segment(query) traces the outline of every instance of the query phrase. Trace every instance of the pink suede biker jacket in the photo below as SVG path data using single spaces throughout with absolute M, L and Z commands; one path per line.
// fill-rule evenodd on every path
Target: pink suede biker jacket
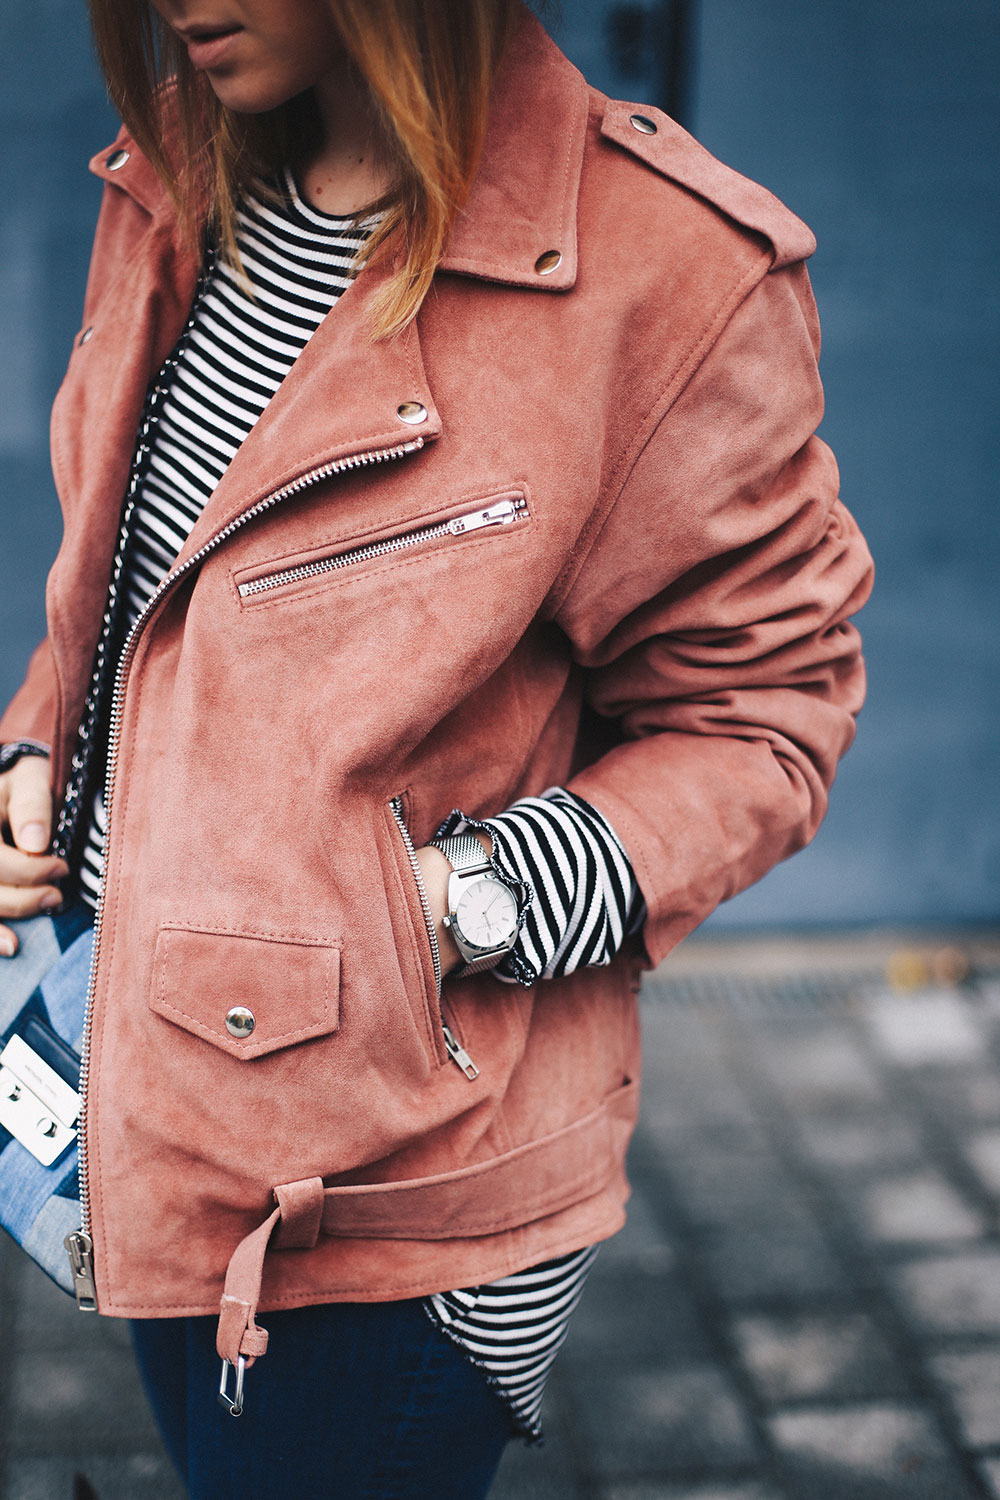
M 867 597 L 870 558 L 838 494 L 834 458 L 814 434 L 822 412 L 816 315 L 803 262 L 814 246 L 807 228 L 766 192 L 719 164 L 664 115 L 592 91 L 525 11 L 496 85 L 485 158 L 419 319 L 399 338 L 370 342 L 370 301 L 389 268 L 367 267 L 319 328 L 232 463 L 135 633 L 120 674 L 109 804 L 109 843 L 90 1004 L 81 1193 L 99 1310 L 131 1317 L 217 1312 L 228 1266 L 219 1349 L 230 1358 L 263 1352 L 253 1310 L 325 1301 L 396 1299 L 487 1280 L 611 1235 L 623 1221 L 625 1151 L 638 1107 L 637 978 L 721 902 L 801 846 L 815 831 L 864 691 L 858 635 L 845 620 Z M 64 787 L 97 636 L 145 387 L 183 328 L 198 270 L 151 168 L 126 133 L 91 165 L 106 184 L 81 330 L 53 413 L 53 463 L 66 529 L 47 589 L 49 633 L 0 725 L 0 741 L 31 736 L 53 744 L 53 787 Z M 597 805 L 624 841 L 649 909 L 643 939 L 610 965 L 523 990 L 481 975 L 436 986 L 409 854 L 454 806 L 483 817 L 560 782 Z M 448 1058 L 445 1024 L 479 1067 L 474 1079 Z M 235 1005 L 254 1012 L 252 1033 L 233 1036 L 225 1020 Z M 296 569 L 333 556 L 343 565 L 316 574 Z

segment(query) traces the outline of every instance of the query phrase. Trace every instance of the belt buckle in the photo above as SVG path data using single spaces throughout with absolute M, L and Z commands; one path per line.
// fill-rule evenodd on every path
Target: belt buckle
M 239 1417 L 243 1412 L 244 1382 L 246 1366 L 246 1359 L 239 1355 L 236 1364 L 235 1389 L 232 1397 L 228 1394 L 229 1374 L 232 1367 L 230 1360 L 223 1359 L 218 1398 L 220 1404 L 234 1417 Z

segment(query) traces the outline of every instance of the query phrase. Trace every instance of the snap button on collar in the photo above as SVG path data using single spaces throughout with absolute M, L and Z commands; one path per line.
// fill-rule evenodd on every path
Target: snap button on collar
M 130 158 L 130 152 L 124 149 L 118 149 L 111 154 L 106 160 L 105 164 L 108 171 L 117 171 L 127 163 Z
M 630 116 L 630 122 L 635 129 L 640 132 L 651 135 L 657 133 L 658 127 L 654 121 L 643 115 L 637 113 Z
M 412 425 L 419 424 L 425 421 L 428 415 L 426 408 L 418 401 L 408 401 L 401 404 L 397 409 L 397 415 L 403 421 Z
M 93 335 L 94 330 L 93 326 L 89 326 L 81 332 L 77 343 L 81 346 L 87 343 Z
M 535 263 L 535 269 L 538 274 L 543 275 L 549 274 L 556 270 L 563 260 L 560 251 L 552 249 L 545 252 L 539 256 Z

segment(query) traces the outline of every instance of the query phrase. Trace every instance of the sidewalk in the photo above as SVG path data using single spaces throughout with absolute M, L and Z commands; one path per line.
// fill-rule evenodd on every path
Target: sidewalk
M 544 1449 L 509 1449 L 492 1500 L 1000 1500 L 1000 942 L 971 944 L 972 972 L 961 984 L 961 956 L 922 941 L 935 962 L 896 952 L 891 938 L 816 942 L 690 942 L 645 984 L 645 1065 L 643 1119 L 630 1156 L 634 1192 L 628 1229 L 603 1249 L 548 1390 Z M 182 1500 L 139 1392 L 125 1330 L 113 1320 L 84 1318 L 4 1239 L 0 1260 L 0 1500 L 70 1500 L 74 1471 L 84 1472 L 102 1500 Z

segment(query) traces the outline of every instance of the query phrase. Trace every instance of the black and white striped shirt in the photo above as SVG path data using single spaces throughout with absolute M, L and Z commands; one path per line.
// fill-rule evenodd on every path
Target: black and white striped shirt
M 177 556 L 214 488 L 307 341 L 350 282 L 352 263 L 367 227 L 315 210 L 300 198 L 290 173 L 285 173 L 277 202 L 266 194 L 247 194 L 239 211 L 238 244 L 249 288 L 221 258 L 210 263 L 181 342 L 157 379 L 164 393 L 119 548 L 124 631 L 137 618 Z M 608 963 L 644 912 L 630 863 L 613 830 L 593 807 L 563 788 L 552 788 L 541 797 L 524 799 L 485 824 L 494 837 L 494 857 L 506 873 L 532 888 L 532 900 L 516 948 L 495 972 L 498 979 L 525 984 L 570 972 L 581 965 Z M 509 1407 L 520 1432 L 535 1437 L 544 1383 L 597 1250 L 592 1246 L 486 1285 L 427 1297 L 427 1312 L 482 1370 Z M 79 867 L 81 894 L 94 906 L 102 877 L 105 828 L 101 791 L 95 793 Z M 440 831 L 461 831 L 466 819 L 456 811 Z M 112 652 L 100 668 L 111 671 Z

